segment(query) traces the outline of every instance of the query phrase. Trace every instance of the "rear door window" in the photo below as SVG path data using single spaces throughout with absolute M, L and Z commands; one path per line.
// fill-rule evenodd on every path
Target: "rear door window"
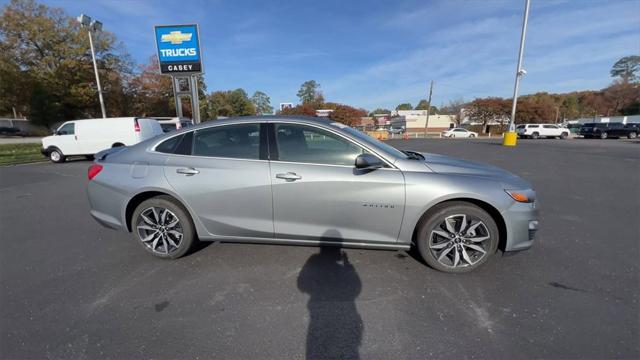
M 260 127 L 258 123 L 252 124 L 241 124 L 217 126 L 203 129 L 196 131 L 194 136 L 193 155 L 202 156 L 244 159 L 259 159 L 260 135 Z

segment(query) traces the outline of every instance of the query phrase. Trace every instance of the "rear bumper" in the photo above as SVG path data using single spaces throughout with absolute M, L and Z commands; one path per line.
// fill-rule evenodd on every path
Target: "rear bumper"
M 507 239 L 504 251 L 516 251 L 525 250 L 531 247 L 535 240 L 535 235 L 539 227 L 538 219 L 539 213 L 537 201 L 533 203 L 516 203 L 506 211 L 502 213 L 507 232 Z

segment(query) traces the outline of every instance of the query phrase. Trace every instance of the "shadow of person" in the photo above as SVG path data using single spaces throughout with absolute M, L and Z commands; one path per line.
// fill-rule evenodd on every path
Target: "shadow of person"
M 339 247 L 326 246 L 320 248 L 320 252 L 311 256 L 304 265 L 297 280 L 297 285 L 300 291 L 309 294 L 308 308 L 310 320 L 307 334 L 306 351 L 306 359 L 356 359 L 360 356 L 358 350 L 362 340 L 363 326 L 362 320 L 356 308 L 355 300 L 360 293 L 362 285 L 359 277 L 348 257 Z M 340 241 L 340 233 L 335 230 L 326 231 L 323 238 L 333 241 Z

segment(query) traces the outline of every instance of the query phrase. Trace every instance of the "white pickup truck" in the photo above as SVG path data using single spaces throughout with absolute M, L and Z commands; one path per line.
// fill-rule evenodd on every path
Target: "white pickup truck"
M 570 132 L 569 129 L 561 127 L 557 125 L 551 124 L 521 124 L 516 126 L 516 132 L 520 138 L 528 138 L 537 139 L 541 137 L 545 137 L 549 138 L 554 137 L 565 139 L 569 136 Z

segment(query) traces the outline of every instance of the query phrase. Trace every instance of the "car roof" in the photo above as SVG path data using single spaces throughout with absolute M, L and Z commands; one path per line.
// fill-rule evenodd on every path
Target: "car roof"
M 245 123 L 266 122 L 292 121 L 314 125 L 322 125 L 326 126 L 336 122 L 328 118 L 296 115 L 291 116 L 281 115 L 264 115 L 262 116 L 250 116 L 234 117 L 222 119 L 205 121 L 190 128 L 192 130 L 207 127 L 214 125 L 239 124 Z

